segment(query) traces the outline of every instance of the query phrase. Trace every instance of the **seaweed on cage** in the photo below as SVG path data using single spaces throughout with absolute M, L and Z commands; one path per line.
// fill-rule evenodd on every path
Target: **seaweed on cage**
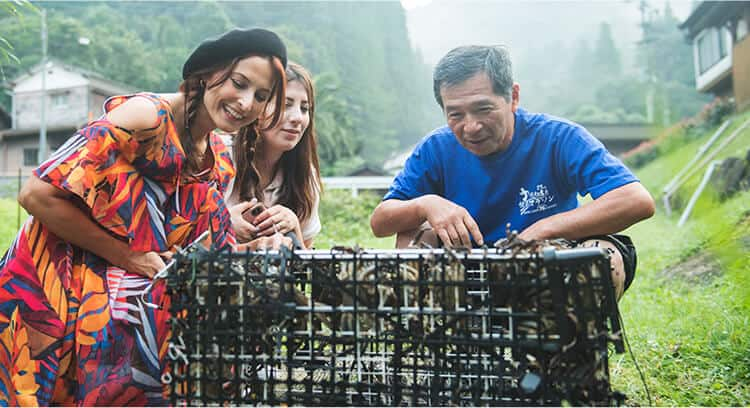
M 447 250 L 363 251 L 311 251 L 295 254 L 237 254 L 205 252 L 184 258 L 167 279 L 173 295 L 173 337 L 169 352 L 182 349 L 184 356 L 170 352 L 172 403 L 247 403 L 325 405 L 471 405 L 600 404 L 612 402 L 607 363 L 607 343 L 622 343 L 610 332 L 613 301 L 606 256 L 588 251 L 586 256 L 565 258 L 566 245 L 556 242 L 517 243 L 512 246 L 484 251 L 458 252 Z M 549 244 L 556 245 L 548 257 Z

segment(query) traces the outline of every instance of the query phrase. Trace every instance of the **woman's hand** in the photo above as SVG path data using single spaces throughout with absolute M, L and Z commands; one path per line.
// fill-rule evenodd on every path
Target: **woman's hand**
M 229 208 L 232 226 L 235 232 L 235 235 L 238 242 L 243 243 L 251 241 L 258 233 L 258 228 L 254 225 L 246 220 L 244 216 L 244 213 L 257 204 L 257 199 L 253 198 L 252 200 L 239 203 Z
M 275 233 L 270 236 L 262 236 L 244 244 L 237 245 L 234 249 L 236 252 L 240 252 L 248 250 L 252 251 L 273 250 L 278 250 L 283 246 L 289 249 L 292 249 L 292 240 L 288 237 L 283 236 L 279 233 Z
M 269 236 L 275 233 L 285 234 L 291 231 L 296 233 L 299 239 L 302 239 L 301 229 L 299 220 L 295 213 L 290 209 L 284 206 L 277 204 L 267 209 L 257 216 L 255 220 L 255 225 L 258 229 L 258 236 Z
M 123 260 L 121 265 L 117 265 L 129 272 L 134 273 L 149 278 L 151 278 L 166 267 L 163 257 L 169 259 L 172 255 L 161 254 L 152 251 L 150 252 L 139 252 L 131 251 Z

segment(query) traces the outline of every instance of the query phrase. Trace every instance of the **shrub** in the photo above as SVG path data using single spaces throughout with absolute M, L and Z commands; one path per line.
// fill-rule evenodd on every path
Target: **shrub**
M 643 142 L 636 147 L 630 150 L 622 155 L 623 162 L 630 168 L 639 168 L 647 164 L 655 159 L 659 156 L 659 147 L 654 139 Z

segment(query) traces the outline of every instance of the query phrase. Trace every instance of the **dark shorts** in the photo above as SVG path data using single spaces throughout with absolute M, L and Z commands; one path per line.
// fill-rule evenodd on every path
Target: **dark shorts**
M 634 280 L 637 263 L 637 256 L 636 249 L 629 237 L 625 235 L 613 234 L 609 235 L 604 235 L 588 237 L 577 242 L 581 243 L 582 242 L 596 239 L 610 242 L 615 246 L 622 256 L 624 267 L 625 279 L 624 286 L 624 290 L 627 290 Z

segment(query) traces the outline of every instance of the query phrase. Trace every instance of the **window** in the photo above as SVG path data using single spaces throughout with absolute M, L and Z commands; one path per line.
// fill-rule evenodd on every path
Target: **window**
M 64 107 L 68 105 L 68 94 L 66 93 L 59 93 L 57 94 L 53 94 L 51 95 L 52 101 L 52 106 L 56 108 L 59 108 Z
M 699 70 L 702 75 L 704 73 L 722 59 L 728 55 L 727 33 L 725 29 L 710 28 L 703 31 L 697 39 L 699 66 Z
M 34 166 L 38 165 L 38 152 L 39 152 L 38 148 L 23 148 L 23 166 Z
M 748 33 L 748 22 L 744 19 L 740 19 L 737 26 L 736 33 L 736 38 L 738 42 L 743 39 Z

